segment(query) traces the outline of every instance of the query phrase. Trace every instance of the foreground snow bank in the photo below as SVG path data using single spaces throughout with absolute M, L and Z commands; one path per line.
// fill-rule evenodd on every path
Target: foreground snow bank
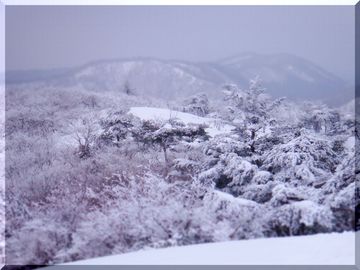
M 159 249 L 144 250 L 120 255 L 116 255 L 74 262 L 69 264 L 76 265 L 184 265 L 280 265 L 355 265 L 355 232 L 345 232 L 347 233 L 316 234 L 318 235 L 247 240 L 205 244 Z
M 230 125 L 223 124 L 218 120 L 211 118 L 207 118 L 194 115 L 189 113 L 185 113 L 168 109 L 148 107 L 132 107 L 129 112 L 135 116 L 136 116 L 143 120 L 162 120 L 177 119 L 181 120 L 185 124 L 204 124 L 209 127 L 205 129 L 209 136 L 214 136 L 220 134 L 230 133 L 230 132 L 234 127 Z

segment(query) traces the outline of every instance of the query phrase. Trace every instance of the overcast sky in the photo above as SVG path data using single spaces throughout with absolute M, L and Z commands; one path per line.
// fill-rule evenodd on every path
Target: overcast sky
M 197 61 L 210 61 L 243 52 L 272 53 L 291 53 L 312 61 L 346 79 L 352 79 L 354 67 L 354 7 L 348 6 L 316 7 L 294 6 L 290 7 L 230 6 L 225 7 L 183 6 L 162 7 L 158 6 L 145 6 L 61 7 L 57 6 L 41 7 L 7 6 L 6 11 L 6 59 L 7 69 L 22 69 L 66 67 L 80 65 L 96 59 L 142 56 Z

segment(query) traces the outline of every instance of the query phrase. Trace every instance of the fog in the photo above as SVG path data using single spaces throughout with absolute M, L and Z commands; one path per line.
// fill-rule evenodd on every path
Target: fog
M 95 6 L 91 7 L 79 6 L 27 6 L 9 6 L 6 11 L 6 45 L 7 69 L 41 69 L 76 66 L 94 60 L 108 58 L 123 58 L 139 56 L 196 61 L 212 61 L 243 52 L 272 53 L 290 53 L 310 60 L 331 72 L 347 80 L 353 80 L 354 62 L 354 7 L 348 6 L 173 6 Z

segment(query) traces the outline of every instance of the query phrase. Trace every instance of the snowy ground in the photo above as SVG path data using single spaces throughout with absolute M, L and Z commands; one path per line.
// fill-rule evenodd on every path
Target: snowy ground
M 147 107 L 132 107 L 129 112 L 130 113 L 138 117 L 143 120 L 162 120 L 177 119 L 181 120 L 185 124 L 204 124 L 208 126 L 205 130 L 212 137 L 219 134 L 229 133 L 235 127 L 222 123 L 218 120 L 210 118 L 200 117 L 189 113 L 185 113 L 168 109 Z
M 72 265 L 181 265 L 355 265 L 355 232 L 345 232 L 347 233 L 316 234 L 318 235 L 247 240 L 205 244 L 157 249 L 146 250 L 119 255 L 109 256 L 70 263 Z

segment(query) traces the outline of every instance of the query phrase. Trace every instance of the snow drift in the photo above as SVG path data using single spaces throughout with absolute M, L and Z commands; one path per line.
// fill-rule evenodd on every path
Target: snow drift
M 355 265 L 355 233 L 351 232 L 346 232 L 340 234 L 336 233 L 305 236 L 261 239 L 235 241 L 194 245 L 188 246 L 146 250 L 119 255 L 109 256 L 70 263 L 72 265 L 181 265 Z

